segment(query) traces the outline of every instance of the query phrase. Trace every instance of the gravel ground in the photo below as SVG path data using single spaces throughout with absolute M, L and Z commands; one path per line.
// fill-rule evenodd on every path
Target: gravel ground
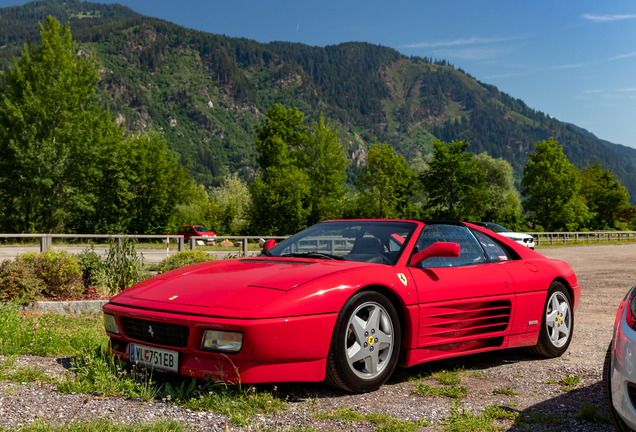
M 527 414 L 534 412 L 563 416 L 561 424 L 532 424 L 527 427 L 513 427 L 511 421 L 499 423 L 504 430 L 595 431 L 612 431 L 609 425 L 578 420 L 574 416 L 579 413 L 584 402 L 601 406 L 597 414 L 605 414 L 600 386 L 603 359 L 612 334 L 612 327 L 617 307 L 625 293 L 636 281 L 636 274 L 630 273 L 636 253 L 636 245 L 588 246 L 544 249 L 539 251 L 548 257 L 566 260 L 575 271 L 582 287 L 581 302 L 576 314 L 574 337 L 569 349 L 562 358 L 545 360 L 529 356 L 521 350 L 506 350 L 463 357 L 449 361 L 439 361 L 396 372 L 392 380 L 376 392 L 360 395 L 348 395 L 320 384 L 287 384 L 278 386 L 278 394 L 289 397 L 289 409 L 276 415 L 258 416 L 253 419 L 252 431 L 255 425 L 283 430 L 293 426 L 311 425 L 323 430 L 373 430 L 374 426 L 368 423 L 347 423 L 331 420 L 318 420 L 313 416 L 315 412 L 349 406 L 362 414 L 374 412 L 389 414 L 403 420 L 428 419 L 433 424 L 420 430 L 432 431 L 439 427 L 438 420 L 449 416 L 453 404 L 451 400 L 438 397 L 425 397 L 412 393 L 416 383 L 405 378 L 433 368 L 462 367 L 469 371 L 463 374 L 462 384 L 469 389 L 461 407 L 469 410 L 498 405 Z M 230 417 L 210 412 L 193 412 L 165 402 L 146 403 L 136 400 L 111 398 L 90 400 L 84 405 L 87 395 L 66 395 L 33 385 L 18 385 L 0 381 L 0 426 L 14 428 L 40 418 L 60 423 L 106 417 L 118 422 L 146 422 L 165 417 L 179 420 L 197 430 L 223 431 Z M 65 374 L 69 359 L 61 359 L 20 356 L 17 364 L 36 365 L 49 372 Z M 547 380 L 559 381 L 565 375 L 581 376 L 580 386 L 576 391 L 566 392 L 558 384 L 543 384 Z M 511 386 L 518 395 L 493 394 L 493 389 Z M 229 429 L 235 431 L 248 429 L 229 423 Z

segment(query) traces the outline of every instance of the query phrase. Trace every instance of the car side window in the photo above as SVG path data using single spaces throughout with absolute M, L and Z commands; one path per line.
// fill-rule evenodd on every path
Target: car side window
M 469 229 L 463 226 L 436 224 L 426 225 L 417 244 L 418 250 L 422 251 L 437 242 L 446 242 L 459 244 L 461 249 L 460 257 L 454 258 L 436 257 L 428 258 L 418 265 L 418 267 L 427 268 L 435 268 L 463 266 L 484 263 L 486 259 L 482 248 Z
M 186 229 L 186 233 L 195 233 L 195 230 L 191 227 L 187 227 Z
M 506 252 L 496 241 L 487 235 L 476 230 L 470 230 L 474 235 L 486 253 L 487 258 L 489 262 L 495 262 L 506 261 L 510 260 L 510 256 Z

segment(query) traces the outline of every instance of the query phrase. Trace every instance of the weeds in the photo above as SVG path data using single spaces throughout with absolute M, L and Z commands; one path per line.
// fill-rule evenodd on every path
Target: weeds
M 52 314 L 34 315 L 27 315 L 22 313 L 17 305 L 9 303 L 0 306 L 0 355 L 15 355 L 28 354 L 44 356 L 74 356 L 86 349 L 91 350 L 106 344 L 107 337 L 104 331 L 101 316 L 97 315 L 75 316 L 69 316 Z
M 580 383 L 581 377 L 579 376 L 573 376 L 567 375 L 563 377 L 562 377 L 560 381 L 557 383 L 562 386 L 562 390 L 567 392 L 576 390 Z
M 180 423 L 175 420 L 171 420 L 163 419 L 153 423 L 116 424 L 106 419 L 100 419 L 84 423 L 80 422 L 60 425 L 55 425 L 43 420 L 38 420 L 31 424 L 17 429 L 18 432 L 91 432 L 95 431 L 106 432 L 185 432 L 185 428 Z M 0 431 L 7 431 L 0 427 Z
M 506 410 L 499 406 L 493 406 L 484 408 L 484 413 L 489 417 L 496 420 L 511 420 L 516 421 L 520 414 L 519 412 Z
M 497 426 L 492 424 L 492 419 L 484 412 L 477 414 L 474 413 L 462 408 L 460 411 L 461 404 L 454 404 L 454 407 L 450 409 L 451 416 L 440 420 L 440 424 L 445 432 L 493 432 L 499 429 Z
M 493 390 L 493 394 L 502 394 L 510 396 L 514 396 L 518 395 L 518 393 L 514 391 L 514 387 L 511 385 L 512 386 L 499 388 Z
M 460 371 L 456 369 L 451 371 L 447 370 L 443 370 L 435 372 L 431 376 L 432 378 L 437 380 L 440 384 L 444 385 L 455 386 L 461 383 Z
M 576 419 L 605 424 L 611 424 L 608 415 L 598 415 L 599 406 L 594 404 L 590 404 L 583 402 L 580 413 L 575 416 Z
M 353 422 L 363 422 L 370 423 L 377 426 L 375 429 L 376 432 L 411 432 L 428 425 L 427 421 L 423 419 L 418 422 L 407 421 L 398 419 L 389 415 L 377 413 L 372 413 L 364 415 L 350 408 L 339 408 L 335 410 L 315 413 L 313 417 L 318 419 L 342 421 L 349 425 Z
M 446 386 L 438 387 L 432 386 L 428 384 L 422 383 L 418 383 L 413 391 L 416 393 L 423 396 L 436 396 L 457 399 L 462 399 L 467 395 L 468 391 L 466 387 L 462 386 Z

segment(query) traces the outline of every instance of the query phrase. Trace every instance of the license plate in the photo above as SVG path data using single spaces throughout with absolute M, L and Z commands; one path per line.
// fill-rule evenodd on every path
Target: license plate
M 168 350 L 134 344 L 130 344 L 129 347 L 130 351 L 129 352 L 131 362 L 135 362 L 155 368 L 169 370 L 178 373 L 178 359 L 179 353 L 178 351 Z

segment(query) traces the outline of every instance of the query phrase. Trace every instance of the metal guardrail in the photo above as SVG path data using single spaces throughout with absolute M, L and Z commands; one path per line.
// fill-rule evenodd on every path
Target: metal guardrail
M 248 239 L 286 239 L 291 236 L 217 236 L 213 237 L 205 236 L 191 236 L 189 240 L 190 246 L 190 250 L 196 249 L 196 241 L 206 239 L 204 240 L 209 240 L 212 238 L 216 240 L 221 239 L 241 239 L 243 251 L 243 256 L 247 258 L 248 248 Z
M 180 252 L 184 250 L 184 235 L 118 235 L 96 234 L 0 234 L 0 238 L 40 238 L 40 252 L 44 252 L 52 247 L 52 238 L 116 238 L 119 244 L 123 237 L 127 237 L 139 239 L 176 239 L 178 244 L 178 251 Z
M 592 232 L 528 232 L 522 233 L 533 236 L 536 245 L 548 243 L 552 245 L 558 243 L 565 244 L 569 242 L 578 241 L 595 242 L 616 240 L 617 241 L 627 241 L 636 240 L 636 231 L 594 231 Z

